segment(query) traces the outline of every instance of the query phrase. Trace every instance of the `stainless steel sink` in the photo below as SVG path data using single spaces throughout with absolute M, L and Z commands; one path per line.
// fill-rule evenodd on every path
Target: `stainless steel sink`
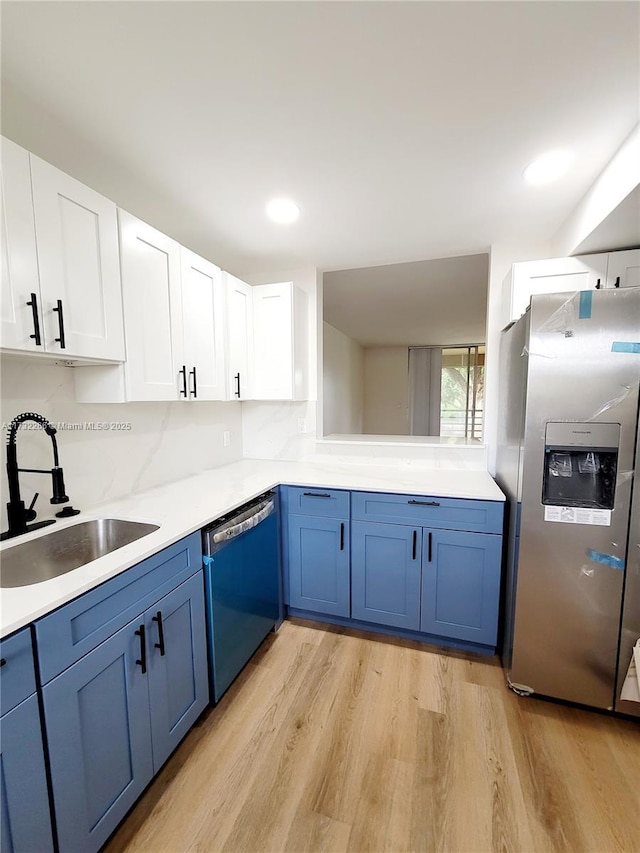
M 159 525 L 109 518 L 89 520 L 54 531 L 33 540 L 8 548 L 0 553 L 0 588 L 13 588 L 34 584 L 59 576 L 93 561 L 159 529 Z

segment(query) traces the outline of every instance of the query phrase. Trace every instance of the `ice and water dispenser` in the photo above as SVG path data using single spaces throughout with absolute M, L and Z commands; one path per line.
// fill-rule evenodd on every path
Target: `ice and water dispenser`
M 612 510 L 614 506 L 618 454 L 620 439 L 620 425 L 612 423 L 563 423 L 550 422 L 546 424 L 542 504 L 548 506 L 560 506 Z

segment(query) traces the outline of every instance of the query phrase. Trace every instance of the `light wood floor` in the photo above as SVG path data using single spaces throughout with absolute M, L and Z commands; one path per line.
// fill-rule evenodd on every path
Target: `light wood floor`
M 451 853 L 494 851 L 584 851 L 637 853 L 640 849 L 640 724 L 537 700 L 519 698 L 506 689 L 498 661 L 363 633 L 293 620 L 271 635 L 219 705 L 204 714 L 104 850 L 179 853 L 186 851 L 229 851 L 235 853 L 326 851 L 415 851 Z

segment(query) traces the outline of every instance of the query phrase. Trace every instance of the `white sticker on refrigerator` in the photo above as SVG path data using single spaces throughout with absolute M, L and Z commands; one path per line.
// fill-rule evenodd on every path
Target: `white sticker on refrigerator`
M 558 506 L 545 506 L 544 521 L 561 523 L 606 526 L 611 526 L 611 510 Z

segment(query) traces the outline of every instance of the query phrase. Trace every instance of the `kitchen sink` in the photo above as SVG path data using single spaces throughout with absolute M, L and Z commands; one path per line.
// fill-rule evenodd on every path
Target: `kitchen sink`
M 30 541 L 8 548 L 0 553 L 0 588 L 12 588 L 26 586 L 54 578 L 91 562 L 159 529 L 159 525 L 111 518 L 89 520 L 48 533 Z

